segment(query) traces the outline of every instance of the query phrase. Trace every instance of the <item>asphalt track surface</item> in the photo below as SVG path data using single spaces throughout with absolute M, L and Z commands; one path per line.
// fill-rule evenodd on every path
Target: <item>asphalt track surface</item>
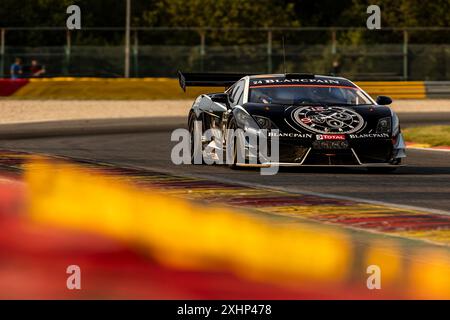
M 232 170 L 224 166 L 213 166 L 175 165 L 171 162 L 170 155 L 172 147 L 175 143 L 170 141 L 170 133 L 178 126 L 170 122 L 152 128 L 140 128 L 134 132 L 130 129 L 120 133 L 121 129 L 108 133 L 101 131 L 96 135 L 92 130 L 80 135 L 64 134 L 40 137 L 0 140 L 0 148 L 4 149 L 46 153 L 113 163 L 119 165 L 130 166 L 167 171 L 177 174 L 199 176 L 213 180 L 219 180 L 243 184 L 255 184 L 297 192 L 306 191 L 401 205 L 412 206 L 433 210 L 445 211 L 450 214 L 450 152 L 422 150 L 408 150 L 408 157 L 405 166 L 390 174 L 370 174 L 363 168 L 352 169 L 346 168 L 299 168 L 283 169 L 275 176 L 261 176 L 259 169 Z M 421 122 L 420 114 L 405 123 L 417 124 Z

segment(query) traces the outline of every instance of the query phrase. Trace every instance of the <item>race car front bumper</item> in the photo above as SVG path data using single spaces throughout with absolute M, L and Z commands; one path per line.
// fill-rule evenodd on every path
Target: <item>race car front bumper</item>
M 248 167 L 264 167 L 273 165 L 290 167 L 295 166 L 311 166 L 318 167 L 322 166 L 359 167 L 390 167 L 399 166 L 400 159 L 406 157 L 403 139 L 400 133 L 395 142 L 391 139 L 382 139 L 351 141 L 317 141 L 305 140 L 301 141 L 285 140 L 281 140 L 279 144 L 279 156 L 277 161 L 264 161 L 264 159 L 259 159 L 259 161 L 251 161 L 247 163 L 238 163 L 237 166 Z M 256 148 L 247 146 L 247 149 L 253 160 L 257 157 L 257 152 Z

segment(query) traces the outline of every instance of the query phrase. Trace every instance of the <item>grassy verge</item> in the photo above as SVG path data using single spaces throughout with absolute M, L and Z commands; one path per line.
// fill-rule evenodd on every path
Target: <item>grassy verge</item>
M 193 99 L 202 93 L 215 92 L 223 92 L 224 88 L 208 88 L 196 87 L 188 88 L 186 92 L 183 92 L 176 79 L 157 79 L 151 80 L 138 80 L 130 81 L 122 79 L 101 79 L 93 81 L 81 81 L 77 80 L 71 81 L 43 81 L 31 82 L 17 91 L 14 95 L 8 98 L 17 99 L 30 99 L 33 100 L 40 99 L 95 100 L 170 100 Z
M 429 144 L 432 146 L 450 146 L 450 126 L 424 126 L 422 127 L 417 127 L 407 128 L 402 130 L 405 140 L 409 142 L 424 143 Z

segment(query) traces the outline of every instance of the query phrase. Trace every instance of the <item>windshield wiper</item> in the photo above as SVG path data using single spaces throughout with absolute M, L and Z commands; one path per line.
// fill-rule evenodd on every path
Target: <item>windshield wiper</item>
M 358 104 L 342 103 L 324 103 L 324 105 L 329 106 L 358 106 L 371 105 L 373 104 Z
M 299 105 L 316 106 L 326 106 L 330 105 L 326 103 L 314 102 L 307 102 L 303 101 L 301 102 L 294 102 L 291 104 L 295 105 Z
M 372 105 L 374 104 L 345 104 L 345 106 L 363 106 Z

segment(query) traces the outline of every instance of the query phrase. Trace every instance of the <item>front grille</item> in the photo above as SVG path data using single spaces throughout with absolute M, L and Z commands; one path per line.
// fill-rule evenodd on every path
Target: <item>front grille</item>
M 297 146 L 288 144 L 281 144 L 280 142 L 279 152 L 280 162 L 299 163 L 301 162 L 307 152 L 309 148 L 301 146 Z
M 349 144 L 348 141 L 336 141 L 320 140 L 316 140 L 318 141 L 314 141 L 312 144 L 313 149 L 326 149 L 330 150 L 343 149 L 347 149 L 349 148 Z

